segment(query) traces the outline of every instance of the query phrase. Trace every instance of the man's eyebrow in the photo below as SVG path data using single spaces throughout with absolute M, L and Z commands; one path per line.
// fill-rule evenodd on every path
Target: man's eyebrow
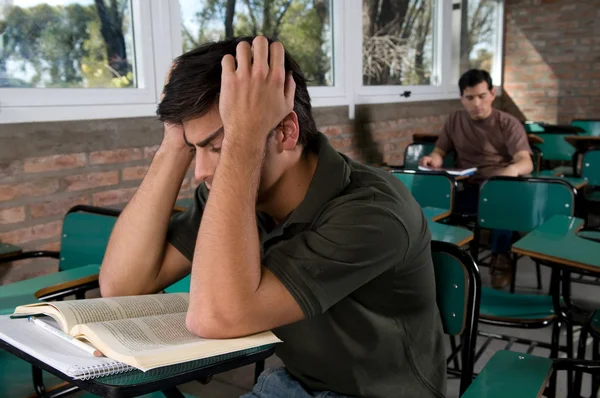
M 210 144 L 216 137 L 224 131 L 223 127 L 221 127 L 211 134 L 206 138 L 195 144 L 199 147 L 203 148 Z
M 189 142 L 186 136 L 185 131 L 183 133 L 183 138 L 185 142 L 186 145 L 192 148 L 195 148 L 194 145 Z

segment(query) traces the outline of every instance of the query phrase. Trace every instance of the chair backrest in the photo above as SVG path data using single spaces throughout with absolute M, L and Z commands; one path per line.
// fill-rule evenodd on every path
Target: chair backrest
M 64 218 L 62 232 L 59 266 L 59 270 L 67 270 L 90 264 L 99 264 L 102 262 L 111 232 L 120 212 L 116 210 L 90 206 L 78 205 L 69 210 Z
M 566 182 L 559 179 L 552 179 L 500 177 L 493 177 L 482 185 L 480 190 L 477 223 L 478 227 L 490 229 L 500 229 L 524 232 L 529 232 L 555 215 L 573 215 L 575 203 L 575 193 L 572 187 Z
M 417 143 L 412 143 L 407 146 L 405 150 L 404 157 L 404 169 L 409 170 L 418 170 L 418 163 L 419 159 L 431 153 L 435 147 L 435 143 L 419 142 Z M 454 167 L 455 161 L 454 153 L 450 153 L 445 156 L 443 166 L 449 168 Z
M 444 332 L 449 335 L 462 337 L 461 354 L 462 364 L 461 381 L 460 390 L 462 394 L 472 381 L 479 312 L 481 293 L 481 285 L 479 271 L 471 256 L 457 246 L 446 242 L 432 241 L 431 245 L 436 284 L 437 302 L 443 324 Z
M 588 181 L 588 185 L 593 186 L 600 186 L 600 150 L 592 150 L 585 152 L 583 158 L 582 173 L 582 177 Z
M 574 135 L 571 133 L 562 134 L 558 133 L 536 133 L 536 135 L 543 139 L 543 143 L 534 145 L 541 151 L 544 160 L 567 161 L 571 161 L 576 149 L 565 140 L 565 137 Z
M 421 207 L 434 207 L 444 209 L 452 209 L 454 199 L 455 181 L 444 173 L 440 173 L 418 172 L 410 170 L 396 170 L 392 173 L 405 184 Z
M 600 136 L 600 119 L 576 119 L 571 122 L 571 125 L 582 128 L 586 132 L 580 135 Z

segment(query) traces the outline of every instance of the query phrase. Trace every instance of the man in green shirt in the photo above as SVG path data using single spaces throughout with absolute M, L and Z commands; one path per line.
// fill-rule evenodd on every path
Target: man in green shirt
M 249 397 L 285 397 L 344 396 L 373 397 L 443 397 L 445 393 L 445 359 L 442 329 L 435 296 L 435 285 L 427 221 L 409 191 L 389 173 L 359 164 L 336 152 L 315 126 L 305 80 L 299 68 L 280 43 L 269 43 L 264 37 L 225 40 L 203 46 L 179 57 L 173 64 L 158 112 L 165 125 L 165 136 L 140 187 L 123 212 L 114 229 L 101 270 L 100 285 L 103 296 L 155 293 L 191 272 L 190 304 L 186 321 L 189 331 L 207 338 L 230 338 L 272 329 L 283 342 L 276 349 L 286 368 L 265 370 Z M 187 169 L 195 156 L 195 178 L 200 181 L 191 208 L 170 218 L 170 213 Z

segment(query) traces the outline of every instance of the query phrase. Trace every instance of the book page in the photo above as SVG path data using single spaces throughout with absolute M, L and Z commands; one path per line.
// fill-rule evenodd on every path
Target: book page
M 172 313 L 186 313 L 189 302 L 189 293 L 174 293 L 172 294 L 161 294 L 78 300 L 67 301 L 18 307 L 14 314 L 37 314 L 42 313 L 51 315 L 56 319 L 56 309 L 60 313 L 62 320 L 58 319 L 64 332 L 70 333 L 76 325 L 90 323 L 132 318 Z
M 279 341 L 271 332 L 235 339 L 214 340 L 201 338 L 188 331 L 185 323 L 186 313 L 178 313 L 145 317 L 79 325 L 74 328 L 73 335 L 83 337 L 98 349 L 112 358 L 144 370 L 155 367 L 237 351 Z

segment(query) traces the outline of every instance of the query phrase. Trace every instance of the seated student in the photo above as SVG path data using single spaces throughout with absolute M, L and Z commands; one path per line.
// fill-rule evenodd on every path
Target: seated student
M 434 150 L 420 160 L 420 165 L 437 168 L 442 167 L 444 155 L 453 150 L 456 154 L 459 168 L 478 167 L 473 184 L 466 184 L 466 190 L 456 197 L 459 210 L 468 213 L 476 213 L 477 207 L 479 185 L 482 180 L 494 176 L 519 176 L 531 173 L 533 169 L 531 150 L 524 127 L 514 116 L 493 108 L 492 104 L 496 96 L 491 77 L 487 71 L 472 69 L 463 74 L 459 80 L 461 101 L 465 109 L 457 111 L 449 116 L 442 129 Z M 500 289 L 510 284 L 512 276 L 512 270 L 509 257 L 512 231 L 492 231 L 492 287 Z
M 316 129 L 305 79 L 298 66 L 279 44 L 257 36 L 207 44 L 179 57 L 174 63 L 157 112 L 165 123 L 164 138 L 141 185 L 117 221 L 101 268 L 100 285 L 103 296 L 147 294 L 157 292 L 192 272 L 187 327 L 192 333 L 209 338 L 230 338 L 272 329 L 283 342 L 277 345 L 277 354 L 286 368 L 265 370 L 250 397 L 294 396 L 443 397 L 445 393 L 445 361 L 443 335 L 438 309 L 427 221 L 409 191 L 388 172 L 361 165 L 334 150 L 327 138 Z M 170 217 L 181 183 L 195 156 L 195 178 L 202 182 L 188 211 Z

